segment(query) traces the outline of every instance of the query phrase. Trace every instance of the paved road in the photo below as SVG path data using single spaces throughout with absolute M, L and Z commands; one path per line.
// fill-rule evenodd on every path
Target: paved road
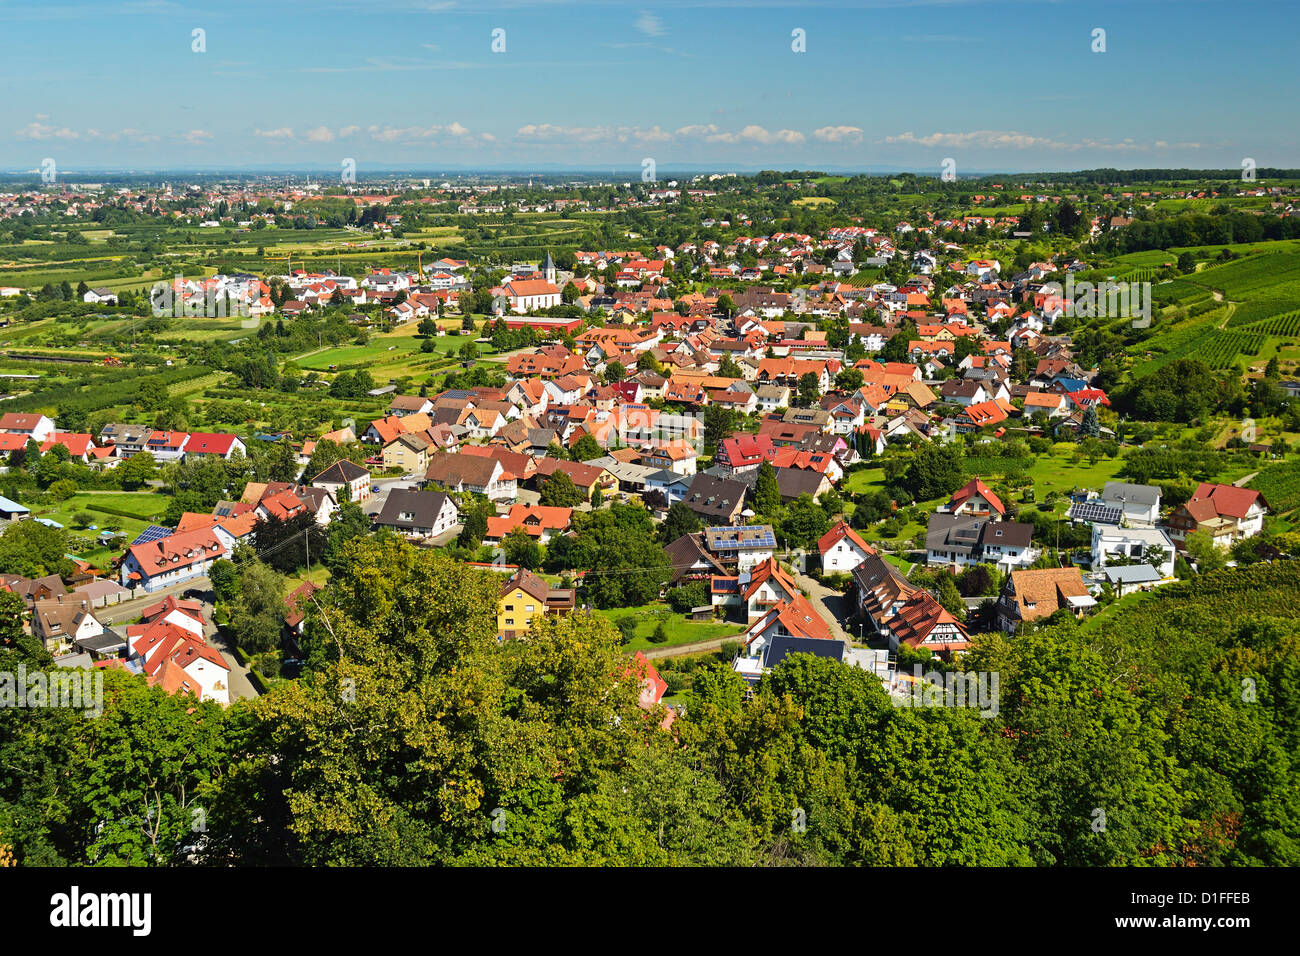
M 169 594 L 179 598 L 185 591 L 192 589 L 207 591 L 211 588 L 210 580 L 204 576 L 157 590 L 146 595 L 121 602 L 104 608 L 96 616 L 107 626 L 124 626 L 139 617 L 145 608 L 160 601 Z

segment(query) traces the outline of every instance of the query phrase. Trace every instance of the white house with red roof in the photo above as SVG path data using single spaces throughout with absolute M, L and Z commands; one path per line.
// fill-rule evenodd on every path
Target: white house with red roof
M 119 571 L 119 581 L 125 587 L 142 589 L 150 592 L 206 575 L 214 561 L 228 555 L 229 551 L 212 529 L 199 529 L 194 531 L 178 532 L 154 541 L 131 545 L 122 559 Z
M 770 557 L 748 571 L 741 572 L 737 579 L 736 590 L 730 594 L 714 589 L 715 604 L 742 603 L 746 610 L 746 619 L 752 622 L 764 616 L 774 607 L 784 602 L 789 602 L 801 594 L 795 582 L 774 557 Z
M 215 433 L 196 433 L 190 434 L 184 449 L 184 456 L 187 460 L 197 457 L 218 457 L 228 460 L 236 455 L 246 456 L 247 450 L 244 442 L 235 435 Z
M 1111 404 L 1105 391 L 1094 388 L 1087 388 L 1067 393 L 1067 397 L 1071 407 L 1078 410 L 1084 410 L 1093 405 L 1100 405 L 1109 407 Z
M 771 461 L 776 455 L 777 450 L 769 435 L 760 435 L 740 434 L 723 440 L 719 445 L 714 464 L 717 469 L 725 469 L 726 477 L 733 477 L 757 471 L 764 461 Z
M 1200 531 L 1206 531 L 1217 546 L 1227 548 L 1245 538 L 1258 534 L 1263 529 L 1263 520 L 1269 509 L 1268 503 L 1260 492 L 1252 489 L 1215 483 L 1201 482 L 1190 499 L 1171 514 L 1167 521 L 1169 535 L 1177 547 L 1184 548 L 1187 535 Z
M 969 635 L 964 625 L 959 621 L 927 590 L 917 590 L 885 624 L 891 650 L 897 650 L 903 643 L 915 650 L 923 647 L 945 658 L 956 652 L 965 651 L 969 645 Z
M 818 540 L 818 550 L 821 555 L 823 572 L 827 574 L 851 572 L 870 556 L 876 554 L 876 550 L 865 541 L 842 519 Z
M 190 436 L 187 432 L 169 431 L 153 431 L 145 443 L 144 451 L 149 451 L 157 462 L 179 461 L 183 456 Z
M 55 431 L 55 423 L 53 419 L 41 414 L 7 413 L 0 417 L 0 432 L 8 434 L 20 434 L 39 442 L 45 441 Z
M 667 689 L 667 684 L 662 678 L 657 670 L 641 651 L 636 651 L 630 663 L 629 670 L 633 675 L 641 678 L 641 693 L 639 699 L 640 706 L 648 710 L 652 708 L 659 703 Z
M 506 282 L 502 288 L 502 293 L 509 300 L 511 311 L 521 313 L 549 308 L 561 304 L 561 290 L 545 279 L 513 279 Z
M 88 464 L 95 456 L 96 449 L 91 434 L 54 431 L 40 446 L 40 450 L 43 455 L 56 445 L 60 445 L 66 448 L 72 458 Z
M 229 704 L 229 667 L 216 649 L 207 643 L 202 634 L 172 620 L 176 612 L 169 612 L 126 628 L 130 653 L 128 668 L 142 671 L 151 686 L 160 686 L 170 694 L 187 693 L 199 700 L 212 700 L 224 706 Z
M 955 492 L 949 502 L 936 510 L 942 513 L 975 517 L 990 516 L 1004 517 L 1007 509 L 998 496 L 991 491 L 979 478 L 974 478 L 959 490 Z
M 828 625 L 809 600 L 797 592 L 791 600 L 781 602 L 774 606 L 748 628 L 744 635 L 745 653 L 747 657 L 762 657 L 767 644 L 777 637 L 788 637 L 836 640 Z
M 149 623 L 162 620 L 188 631 L 199 638 L 203 638 L 205 624 L 202 612 L 202 602 L 192 599 L 179 599 L 173 595 L 167 595 L 161 600 L 145 608 L 141 613 L 144 622 Z

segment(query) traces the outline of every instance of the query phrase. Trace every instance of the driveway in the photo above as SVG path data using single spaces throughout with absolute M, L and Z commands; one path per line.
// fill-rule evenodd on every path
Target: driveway
M 843 625 L 851 610 L 851 603 L 844 594 L 826 587 L 807 575 L 795 571 L 794 576 L 796 584 L 808 594 L 810 600 L 828 623 L 833 634 L 845 641 L 852 642 L 854 638 Z

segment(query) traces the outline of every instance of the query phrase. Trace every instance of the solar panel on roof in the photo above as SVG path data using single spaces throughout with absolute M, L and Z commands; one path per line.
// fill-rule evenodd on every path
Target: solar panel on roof
M 133 546 L 139 544 L 148 543 L 166 538 L 174 533 L 174 529 L 169 528 L 157 525 L 148 525 L 132 543 Z
M 1122 514 L 1121 509 L 1099 502 L 1077 502 L 1071 507 L 1069 515 L 1073 519 L 1105 524 L 1118 524 Z

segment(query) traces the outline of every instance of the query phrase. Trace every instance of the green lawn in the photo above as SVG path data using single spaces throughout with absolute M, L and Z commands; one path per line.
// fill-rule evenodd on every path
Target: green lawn
M 874 486 L 882 485 L 884 478 L 884 469 L 879 467 L 863 469 L 854 472 L 847 477 L 842 484 L 841 490 L 849 493 L 860 494 L 869 490 Z
M 657 603 L 638 607 L 596 611 L 614 623 L 624 617 L 630 616 L 637 619 L 636 637 L 623 647 L 629 652 L 658 648 L 739 635 L 745 628 L 737 623 L 712 621 L 705 623 L 697 623 L 690 621 L 683 615 L 672 613 L 666 604 Z M 654 632 L 659 621 L 659 614 L 667 614 L 664 622 L 669 641 L 657 645 L 648 639 Z
M 883 553 L 884 560 L 898 568 L 905 576 L 909 574 L 912 569 L 915 565 L 894 554 Z
M 1151 591 L 1143 591 L 1135 592 L 1117 600 L 1083 621 L 1080 626 L 1083 632 L 1095 631 L 1101 628 L 1103 624 L 1110 620 L 1122 610 L 1133 607 L 1150 599 L 1159 589 Z
M 166 508 L 167 500 L 164 496 L 148 492 L 105 492 L 83 491 L 63 501 L 49 506 L 36 506 L 32 508 L 32 518 L 47 518 L 61 523 L 70 534 L 93 539 L 106 530 L 115 530 L 126 536 L 128 542 L 133 539 L 150 524 L 155 524 Z M 120 553 L 104 547 L 97 547 L 79 554 L 81 558 L 97 566 L 104 566 Z M 98 527 L 94 530 L 76 527 L 72 516 L 85 509 L 94 516 L 91 523 Z M 88 507 L 93 505 L 132 511 L 135 516 L 129 517 L 93 511 Z
M 1038 457 L 1027 473 L 1033 479 L 1037 499 L 1041 501 L 1050 492 L 1068 493 L 1077 487 L 1100 490 L 1106 481 L 1115 480 L 1124 463 L 1121 457 L 1111 459 L 1102 457 L 1094 465 L 1085 458 L 1075 465 L 1069 456 L 1043 456 Z

